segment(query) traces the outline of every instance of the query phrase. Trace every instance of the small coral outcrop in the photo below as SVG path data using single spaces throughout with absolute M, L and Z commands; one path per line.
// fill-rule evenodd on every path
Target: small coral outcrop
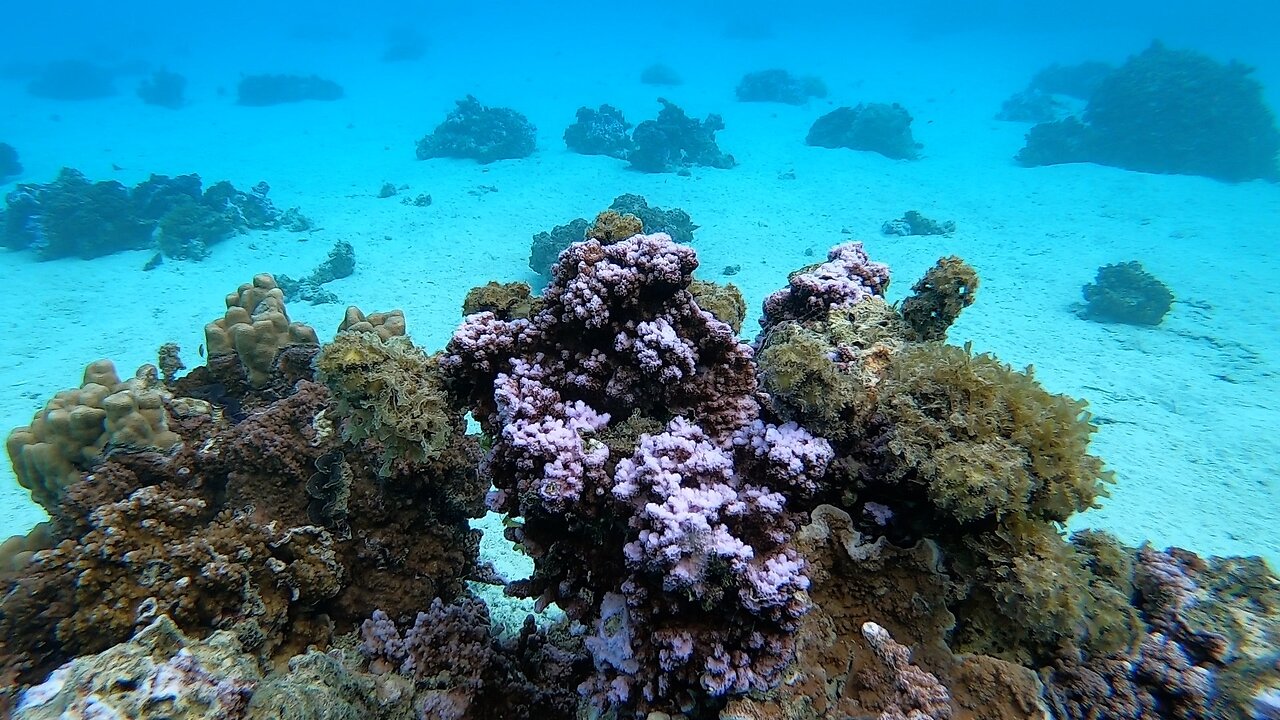
M 11 177 L 19 174 L 23 171 L 23 167 L 19 160 L 18 154 L 15 148 L 7 143 L 0 142 L 0 182 L 5 182 Z
M 869 103 L 851 107 L 840 107 L 818 118 L 811 127 L 806 138 L 807 145 L 828 148 L 844 148 L 876 152 L 892 159 L 916 160 L 922 146 L 914 140 L 911 130 L 912 116 L 900 104 Z
M 344 94 L 343 88 L 336 82 L 314 75 L 306 76 L 283 74 L 264 74 L 243 76 L 237 86 L 237 104 L 244 106 L 266 106 L 311 101 L 334 101 L 342 98 Z
M 741 80 L 735 90 L 737 100 L 744 102 L 770 102 L 794 105 L 802 105 L 812 98 L 824 98 L 827 94 L 827 88 L 821 79 L 815 76 L 797 76 L 784 69 L 777 68 L 762 71 L 747 73 Z
M 290 321 L 285 306 L 283 292 L 270 274 L 263 273 L 255 276 L 252 282 L 241 285 L 237 292 L 229 294 L 226 299 L 227 310 L 224 316 L 207 325 L 205 329 L 206 346 L 211 360 L 221 356 L 235 356 L 243 368 L 249 383 L 260 388 L 269 380 L 276 356 L 281 349 L 291 345 L 318 345 L 318 339 L 313 329 L 301 323 Z
M 658 98 L 662 107 L 657 118 L 641 122 L 632 133 L 634 147 L 628 158 L 632 169 L 650 173 L 679 172 L 695 166 L 729 169 L 736 164 L 733 156 L 722 151 L 716 143 L 715 134 L 724 128 L 724 121 L 719 114 L 710 114 L 702 121 L 688 117 L 682 109 L 663 98 Z
M 172 109 L 180 109 L 186 104 L 185 91 L 187 82 L 185 77 L 179 74 L 165 70 L 157 70 L 139 84 L 136 92 L 139 98 L 146 104 Z
M 622 111 L 612 106 L 605 104 L 594 110 L 588 107 L 579 108 L 576 115 L 576 121 L 566 129 L 563 136 L 565 144 L 570 151 L 585 155 L 604 155 L 625 160 L 631 152 L 633 145 L 629 132 L 632 126 L 624 117 Z
M 1098 269 L 1095 281 L 1081 288 L 1085 301 L 1079 312 L 1080 317 L 1098 322 L 1153 326 L 1159 325 L 1172 307 L 1174 295 L 1168 287 L 1136 261 L 1107 265 Z
M 482 164 L 488 164 L 499 160 L 524 158 L 532 154 L 536 146 L 536 129 L 523 114 L 509 108 L 483 106 L 473 95 L 456 101 L 456 106 L 433 132 L 419 140 L 416 147 L 416 155 L 419 160 L 443 157 L 473 159 Z
M 952 221 L 937 221 L 926 217 L 916 210 L 909 210 L 904 213 L 903 217 L 882 223 L 881 232 L 886 235 L 910 236 L 950 235 L 956 231 L 956 223 Z
M 1168 49 L 1157 41 L 1098 82 L 1080 119 L 1074 117 L 1035 126 L 1027 135 L 1026 144 L 1015 159 L 1026 166 L 1090 162 L 1144 172 L 1200 175 L 1225 181 L 1280 180 L 1280 134 L 1271 109 L 1265 104 L 1262 85 L 1251 75 L 1252 69 L 1237 62 L 1223 64 L 1194 51 Z
M 322 286 L 334 280 L 349 277 L 355 272 L 356 260 L 353 246 L 348 242 L 340 240 L 335 242 L 326 259 L 307 275 L 296 280 L 286 275 L 276 275 L 277 283 L 289 300 L 301 299 L 313 304 L 338 303 L 338 296 Z

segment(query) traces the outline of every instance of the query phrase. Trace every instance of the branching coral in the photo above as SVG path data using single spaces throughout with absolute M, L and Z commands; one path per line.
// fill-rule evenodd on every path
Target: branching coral
M 692 251 L 662 235 L 639 235 L 609 245 L 590 239 L 563 252 L 539 310 L 533 317 L 502 320 L 487 312 L 469 316 L 450 342 L 443 362 L 454 394 L 466 401 L 494 443 L 485 467 L 496 487 L 490 507 L 523 519 L 507 532 L 535 561 L 534 575 L 510 590 L 561 605 L 570 616 L 596 628 L 588 641 L 598 672 L 582 689 L 601 708 L 640 709 L 675 708 L 679 697 L 690 692 L 714 708 L 720 696 L 773 686 L 792 652 L 791 635 L 804 608 L 804 564 L 787 546 L 795 522 L 789 502 L 812 491 L 830 459 L 830 446 L 797 427 L 771 425 L 760 419 L 750 349 L 736 340 L 729 327 L 698 307 L 688 289 L 696 262 Z

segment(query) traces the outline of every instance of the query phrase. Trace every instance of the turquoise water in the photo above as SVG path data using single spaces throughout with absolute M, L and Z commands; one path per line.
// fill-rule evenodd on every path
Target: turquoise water
M 96 258 L 37 261 L 30 250 L 0 250 L 0 279 L 10 310 L 0 316 L 0 426 L 21 427 L 58 391 L 78 386 L 86 363 L 110 357 L 125 378 L 164 342 L 178 342 L 189 367 L 202 363 L 205 324 L 221 316 L 224 296 L 260 272 L 304 276 L 341 240 L 352 244 L 356 272 L 325 285 L 337 300 L 315 305 L 289 300 L 289 316 L 314 327 L 322 343 L 333 337 L 347 307 L 403 310 L 414 342 L 432 352 L 446 346 L 467 290 L 490 280 L 546 283 L 528 265 L 531 236 L 579 217 L 590 218 L 624 192 L 692 216 L 700 279 L 735 283 L 747 301 L 743 338 L 754 339 L 765 296 L 786 285 L 788 272 L 821 260 L 829 247 L 857 239 L 894 273 L 886 298 L 897 303 L 939 256 L 958 255 L 977 268 L 982 287 L 947 337 L 1034 373 L 1047 390 L 1088 400 L 1099 428 L 1090 447 L 1117 476 L 1109 497 L 1065 527 L 1107 529 L 1127 544 L 1280 560 L 1280 331 L 1274 319 L 1280 311 L 1280 185 L 1264 179 L 1228 182 L 1192 175 L 1146 173 L 1085 162 L 1024 168 L 1013 161 L 1032 123 L 996 120 L 1001 104 L 1047 65 L 1100 61 L 1118 66 L 1153 42 L 1252 65 L 1266 105 L 1280 108 L 1280 53 L 1271 41 L 1280 12 L 1260 2 L 1073 4 L 1066 10 L 1008 2 L 881 6 L 706 2 L 617 7 L 519 2 L 482 6 L 175 5 L 158 3 L 10 8 L 0 35 L 0 141 L 16 148 L 23 168 L 0 186 L 51 182 L 63 166 L 132 187 L 155 173 L 227 180 L 245 191 L 264 180 L 278 209 L 297 207 L 313 224 L 301 232 L 253 229 L 218 242 L 204 260 L 169 259 L 144 272 L 156 251 L 149 245 Z M 561 137 L 581 106 L 615 105 L 632 124 L 657 116 L 661 96 L 696 117 L 723 116 L 717 142 L 737 166 L 652 174 L 629 170 L 624 160 L 570 153 Z M 517 109 L 536 127 L 536 149 L 529 157 L 492 162 L 415 158 L 415 145 L 468 93 L 487 106 Z M 918 160 L 894 160 L 872 152 L 806 146 L 805 135 L 819 115 L 861 103 L 898 103 L 910 113 Z M 1080 317 L 1081 290 L 1103 265 L 1135 261 L 1169 287 L 1175 302 L 1158 326 L 1099 323 Z M 257 107 L 236 104 L 237 85 L 245 74 L 318 75 L 342 86 L 342 98 Z M 745 73 L 775 68 L 822 79 L 827 94 L 796 104 L 739 102 L 733 91 Z M 50 62 L 82 59 L 101 71 L 112 93 L 90 100 L 35 97 L 27 89 Z M 0 468 L 0 536 L 23 534 L 47 517 L 7 466 Z M 144 103 L 135 89 L 160 68 L 186 78 L 183 102 L 176 109 Z M 880 226 L 909 210 L 956 223 L 954 233 L 934 236 L 886 236 Z M 490 514 L 482 553 L 513 577 L 530 566 L 501 537 L 501 520 Z M 673 70 L 679 85 L 641 83 L 642 71 L 656 63 Z M 400 202 L 429 193 L 429 207 Z

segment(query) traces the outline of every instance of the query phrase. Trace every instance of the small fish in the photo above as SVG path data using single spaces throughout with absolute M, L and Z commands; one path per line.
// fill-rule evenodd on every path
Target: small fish
M 205 357 L 205 346 L 202 342 L 198 347 L 198 352 L 200 357 L 203 358 Z

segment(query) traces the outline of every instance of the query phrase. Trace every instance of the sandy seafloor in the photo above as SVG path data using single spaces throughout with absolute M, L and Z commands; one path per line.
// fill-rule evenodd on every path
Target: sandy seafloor
M 1280 561 L 1280 186 L 1261 182 L 1227 184 L 1195 177 L 1149 175 L 1089 165 L 1025 169 L 1011 162 L 1028 126 L 992 120 L 1001 101 L 1048 61 L 1121 60 L 1146 44 L 1137 40 L 1082 53 L 1030 40 L 1020 49 L 971 35 L 914 39 L 874 33 L 839 44 L 710 39 L 705 43 L 632 45 L 613 52 L 575 35 L 529 44 L 472 41 L 441 29 L 421 62 L 390 65 L 377 62 L 377 45 L 343 38 L 175 56 L 166 65 L 189 76 L 189 106 L 177 111 L 143 105 L 132 93 L 137 78 L 123 78 L 117 98 L 73 103 L 29 99 L 18 82 L 0 80 L 0 139 L 17 147 L 27 171 L 15 181 L 49 182 L 62 165 L 131 184 L 155 173 L 198 173 L 209 183 L 226 178 L 244 190 L 265 179 L 279 208 L 297 206 L 319 226 L 311 233 L 255 232 L 225 241 L 203 262 L 170 261 L 146 273 L 147 250 L 96 259 L 36 263 L 26 254 L 0 251 L 0 283 L 8 310 L 0 314 L 0 428 L 23 426 L 55 391 L 78 385 L 86 362 L 111 357 L 125 377 L 167 341 L 179 342 L 188 365 L 197 365 L 204 324 L 222 315 L 224 296 L 261 271 L 302 276 L 320 262 L 337 239 L 352 242 L 359 260 L 355 276 L 328 285 L 342 305 L 289 304 L 290 315 L 331 338 L 348 303 L 369 311 L 402 308 L 415 341 L 433 351 L 447 342 L 466 289 L 489 280 L 538 282 L 527 266 L 531 235 L 579 216 L 590 217 L 621 193 L 640 193 L 656 206 L 684 208 L 701 227 L 694 238 L 704 280 L 725 280 L 721 269 L 733 265 L 752 312 L 744 333 L 753 334 L 761 300 L 795 268 L 817 261 L 830 245 L 859 239 L 895 272 L 890 297 L 898 300 L 940 255 L 959 254 L 979 269 L 983 287 L 949 336 L 1019 367 L 1031 364 L 1049 390 L 1087 398 L 1101 425 L 1093 446 L 1119 478 L 1104 506 L 1072 523 L 1112 530 L 1127 542 L 1182 546 L 1206 554 L 1259 554 Z M 560 135 L 580 105 L 615 104 L 633 123 L 655 115 L 660 94 L 697 116 L 719 111 L 727 124 L 718 142 L 740 162 L 733 170 L 694 169 L 690 177 L 633 173 L 616 160 L 566 152 Z M 413 145 L 466 93 L 525 112 L 538 127 L 539 151 L 530 158 L 484 165 L 458 160 L 416 161 Z M 802 143 L 810 122 L 836 105 L 899 101 L 912 112 L 923 159 L 906 163 L 863 152 L 809 148 Z M 1179 302 L 1158 329 L 1099 324 L 1078 319 L 1071 310 L 1099 265 L 1136 259 L 1173 288 Z M 240 72 L 319 72 L 347 88 L 342 101 L 246 109 L 233 104 L 235 81 Z M 831 96 L 802 107 L 734 102 L 732 89 L 743 72 L 777 66 L 824 77 Z M 16 484 L 7 461 L 0 470 L 0 537 L 23 532 L 44 516 Z M 879 225 L 911 208 L 959 226 L 951 237 L 884 237 Z M 639 70 L 657 59 L 676 67 L 687 82 L 671 89 L 639 85 Z M 384 181 L 433 195 L 428 209 L 376 197 Z M 1260 69 L 1275 108 L 1280 65 Z M 504 555 L 505 542 L 491 531 L 484 552 Z M 1205 48 L 1225 60 L 1229 49 Z

